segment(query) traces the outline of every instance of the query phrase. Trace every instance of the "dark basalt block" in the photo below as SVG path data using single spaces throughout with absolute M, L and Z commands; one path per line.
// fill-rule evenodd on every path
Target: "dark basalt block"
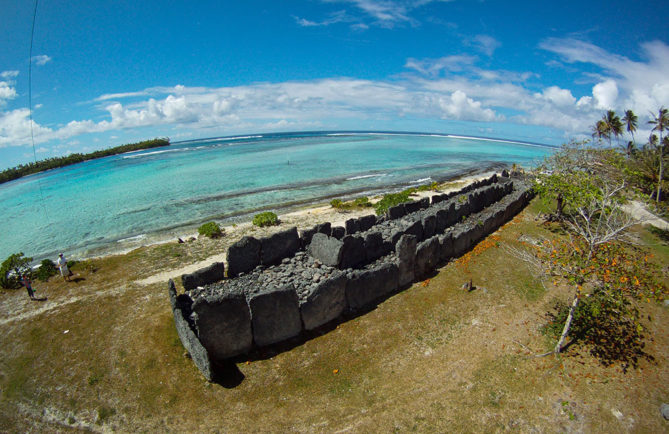
M 193 314 L 193 321 L 201 343 L 214 360 L 221 361 L 247 352 L 251 349 L 253 341 L 250 312 L 244 294 L 237 292 L 221 294 L 213 297 L 199 298 L 192 304 Z
M 252 270 L 260 264 L 260 260 L 261 242 L 253 237 L 245 236 L 237 242 L 233 244 L 229 247 L 227 252 L 228 270 L 228 277 L 234 277 L 242 273 L 246 273 Z
M 308 249 L 309 254 L 315 259 L 319 260 L 324 265 L 335 267 L 339 265 L 341 261 L 344 243 L 336 238 L 330 237 L 322 233 L 316 233 L 313 237 Z
M 343 273 L 339 272 L 321 283 L 307 295 L 306 299 L 300 303 L 300 309 L 303 325 L 306 330 L 312 330 L 337 318 L 346 310 L 348 306 L 346 302 L 345 290 L 346 286 L 346 278 Z
M 339 265 L 339 269 L 354 268 L 366 262 L 366 252 L 364 248 L 364 239 L 358 236 L 346 235 L 343 239 L 343 247 L 341 255 L 341 260 Z
M 225 268 L 224 263 L 218 262 L 189 274 L 184 274 L 181 276 L 183 285 L 186 290 L 190 290 L 199 286 L 203 286 L 212 283 L 225 279 Z
M 249 295 L 248 305 L 250 309 L 253 328 L 253 340 L 257 346 L 265 346 L 280 342 L 296 336 L 301 332 L 302 325 L 297 294 L 291 284 L 278 288 L 270 288 L 254 294 Z
M 351 309 L 359 309 L 370 305 L 375 301 L 386 296 L 398 288 L 398 267 L 396 264 L 386 263 L 376 268 L 364 270 L 355 271 L 353 277 L 347 282 L 346 289 L 346 297 L 348 305 Z
M 274 234 L 269 237 L 261 239 L 261 264 L 266 266 L 280 263 L 283 258 L 292 256 L 300 249 L 300 242 L 296 226 L 289 229 Z

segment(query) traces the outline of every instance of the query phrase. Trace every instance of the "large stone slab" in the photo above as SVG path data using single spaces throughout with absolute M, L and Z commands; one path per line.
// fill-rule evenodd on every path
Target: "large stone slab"
M 192 305 L 193 313 L 193 321 L 200 341 L 214 360 L 220 361 L 246 353 L 252 348 L 253 338 L 251 323 L 251 318 L 245 295 L 240 292 L 233 292 L 209 297 L 198 298 Z
M 214 380 L 214 371 L 207 351 L 201 343 L 188 321 L 192 307 L 192 300 L 186 294 L 177 295 L 174 282 L 170 279 L 168 283 L 168 292 L 173 313 L 176 329 L 183 346 L 190 355 L 196 366 L 208 381 Z
M 439 239 L 435 236 L 424 241 L 418 244 L 416 248 L 415 271 L 415 279 L 420 280 L 426 277 L 432 272 L 439 261 Z
M 417 201 L 413 201 L 411 202 L 406 202 L 404 205 L 406 213 L 406 214 L 410 214 L 418 211 L 422 209 L 422 205 L 421 202 Z
M 398 219 L 405 216 L 406 214 L 406 210 L 404 204 L 398 204 L 398 205 L 388 208 L 387 212 L 386 213 L 387 217 L 391 220 Z
M 429 239 L 435 234 L 436 230 L 436 216 L 433 214 L 429 214 L 422 218 L 423 234 L 423 239 Z
M 207 267 L 195 271 L 195 272 L 188 274 L 183 274 L 181 277 L 183 286 L 186 290 L 190 290 L 200 286 L 202 286 L 222 280 L 225 278 L 225 267 L 223 262 L 216 262 Z
M 228 277 L 234 277 L 242 273 L 246 273 L 252 270 L 260 264 L 260 260 L 261 242 L 253 237 L 245 236 L 229 247 L 227 252 L 228 272 Z
M 453 233 L 453 256 L 458 257 L 465 253 L 465 252 L 469 250 L 472 244 L 469 230 L 465 227 L 461 227 L 455 229 Z
M 386 245 L 384 243 L 382 233 L 373 231 L 366 234 L 365 239 L 364 247 L 366 252 L 366 262 L 371 262 L 389 253 L 386 249 Z
M 336 272 L 333 276 L 319 283 L 317 287 L 310 292 L 307 296 L 300 304 L 300 311 L 303 325 L 306 330 L 312 330 L 333 320 L 339 317 L 348 307 L 345 294 L 346 284 L 346 278 L 344 273 Z
M 386 263 L 372 269 L 355 271 L 352 278 L 348 280 L 346 287 L 346 297 L 348 305 L 351 309 L 359 309 L 371 305 L 377 300 L 386 296 L 398 288 L 398 267 L 396 264 Z
M 299 235 L 301 243 L 302 248 L 307 248 L 307 247 L 311 242 L 312 238 L 315 233 L 317 233 L 317 226 L 314 226 L 314 227 L 306 229 L 299 231 Z
M 368 216 L 363 216 L 358 219 L 359 228 L 360 232 L 363 232 L 368 230 L 372 228 L 376 223 L 376 216 L 374 215 L 366 215 Z
M 364 240 L 362 237 L 350 235 L 346 235 L 343 239 L 343 245 L 339 267 L 341 269 L 354 268 L 366 262 L 366 252 L 364 248 Z
M 415 275 L 415 263 L 417 242 L 415 236 L 404 234 L 400 238 L 395 247 L 396 254 L 398 258 L 398 283 L 400 287 L 413 283 Z
M 439 240 L 440 250 L 439 254 L 440 262 L 446 262 L 450 259 L 455 256 L 454 253 L 453 237 L 451 231 L 444 234 L 439 236 L 438 235 Z
M 342 238 L 346 235 L 346 231 L 344 227 L 340 226 L 334 226 L 336 227 L 332 227 L 332 234 L 331 236 L 339 240 L 344 239 Z
M 351 235 L 356 233 L 360 231 L 359 223 L 358 219 L 354 218 L 345 221 L 345 225 L 346 235 Z
M 419 242 L 423 240 L 423 231 L 422 222 L 419 220 L 414 222 L 407 227 L 405 228 L 404 232 L 405 234 L 414 235 Z
M 337 267 L 341 261 L 344 243 L 336 238 L 330 237 L 322 233 L 316 233 L 312 238 L 310 245 L 309 243 L 308 252 L 312 257 L 318 260 L 323 264 L 328 266 Z
M 331 236 L 332 231 L 331 224 L 330 222 L 324 222 L 326 223 L 317 224 L 315 228 L 318 233 L 324 234 L 328 236 Z
M 280 342 L 296 336 L 301 332 L 302 325 L 297 294 L 293 286 L 290 284 L 279 288 L 270 288 L 248 295 L 248 304 L 250 309 L 253 328 L 253 339 L 256 345 L 260 347 Z
M 276 233 L 268 237 L 261 239 L 261 265 L 274 265 L 280 263 L 283 258 L 290 257 L 294 255 L 300 248 L 300 241 L 296 226 L 289 229 Z

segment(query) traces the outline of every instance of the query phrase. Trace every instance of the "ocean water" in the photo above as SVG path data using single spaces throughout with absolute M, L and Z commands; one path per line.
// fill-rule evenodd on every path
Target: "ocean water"
M 0 260 L 20 251 L 37 259 L 54 256 L 62 250 L 70 257 L 83 257 L 119 251 L 156 240 L 190 232 L 204 221 L 215 220 L 222 223 L 249 218 L 250 214 L 263 210 L 285 211 L 291 207 L 336 197 L 346 198 L 405 187 L 517 163 L 526 167 L 535 165 L 555 148 L 546 146 L 454 136 L 382 133 L 293 133 L 199 140 L 172 144 L 166 147 L 107 157 L 30 176 L 0 185 Z

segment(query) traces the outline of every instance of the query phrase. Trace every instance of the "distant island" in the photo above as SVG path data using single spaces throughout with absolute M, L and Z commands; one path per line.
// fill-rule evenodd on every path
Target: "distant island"
M 159 147 L 170 145 L 169 138 L 156 138 L 135 143 L 122 145 L 101 150 L 86 154 L 76 153 L 61 157 L 55 157 L 37 161 L 7 169 L 0 173 L 0 184 L 14 180 L 22 177 L 51 169 L 63 167 L 90 160 L 134 151 Z

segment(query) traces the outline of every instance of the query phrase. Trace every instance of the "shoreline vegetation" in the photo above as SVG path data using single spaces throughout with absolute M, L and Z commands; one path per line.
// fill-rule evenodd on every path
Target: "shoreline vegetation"
M 169 138 L 155 138 L 134 143 L 117 146 L 85 154 L 79 153 L 75 153 L 60 157 L 55 157 L 19 165 L 0 172 L 0 184 L 8 182 L 29 175 L 38 173 L 52 169 L 64 167 L 90 160 L 136 151 L 149 149 L 158 147 L 169 146 L 170 142 Z

